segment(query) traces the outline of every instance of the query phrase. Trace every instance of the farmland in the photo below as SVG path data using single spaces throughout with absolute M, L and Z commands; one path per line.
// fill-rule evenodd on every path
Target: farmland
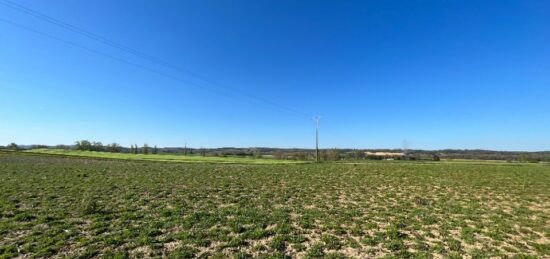
M 550 257 L 550 167 L 538 164 L 431 163 L 382 161 L 357 164 L 347 163 L 298 164 L 206 163 L 162 163 L 149 161 L 116 159 L 110 160 L 81 157 L 66 157 L 37 154 L 23 154 L 0 152 L 0 258 L 22 257 L 167 257 L 182 258 L 191 257 L 236 258 L 259 257 L 279 258 L 290 257 L 331 258 L 354 257 L 380 257 L 459 258 L 466 256 L 475 258 L 520 256 L 538 258 Z
M 211 156 L 189 155 L 154 154 L 137 154 L 119 153 L 88 151 L 71 150 L 61 149 L 32 149 L 24 152 L 28 153 L 70 157 L 80 157 L 104 159 L 132 160 L 139 161 L 173 162 L 178 163 L 178 162 L 193 163 L 216 163 L 233 164 L 237 163 L 252 164 L 278 164 L 299 163 L 303 163 L 303 161 L 288 160 L 278 160 L 266 158 L 238 157 L 217 157 Z

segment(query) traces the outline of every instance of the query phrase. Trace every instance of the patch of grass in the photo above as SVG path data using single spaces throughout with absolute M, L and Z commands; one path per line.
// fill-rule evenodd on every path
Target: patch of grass
M 185 246 L 178 248 L 171 252 L 169 256 L 169 258 L 195 258 L 196 254 L 198 251 L 198 250 L 188 246 Z
M 310 248 L 308 249 L 305 257 L 308 258 L 320 258 L 324 257 L 325 253 L 324 250 L 324 246 L 321 244 L 315 244 Z
M 322 236 L 321 240 L 324 242 L 325 246 L 327 249 L 336 250 L 340 249 L 341 247 L 342 246 L 339 238 L 335 236 L 326 234 Z

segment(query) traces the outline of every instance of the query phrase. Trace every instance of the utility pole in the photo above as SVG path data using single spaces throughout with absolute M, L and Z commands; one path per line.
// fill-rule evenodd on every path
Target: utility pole
M 318 163 L 320 162 L 319 151 L 319 146 L 318 148 L 319 142 L 319 128 L 320 116 L 315 116 L 317 117 L 314 117 L 316 133 L 316 162 Z

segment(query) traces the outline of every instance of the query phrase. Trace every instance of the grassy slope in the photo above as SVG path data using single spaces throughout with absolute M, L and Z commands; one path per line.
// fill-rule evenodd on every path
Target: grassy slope
M 154 163 L 142 161 L 104 160 L 9 153 L 0 153 L 0 257 L 27 256 L 50 257 L 99 256 L 124 258 L 145 256 L 185 258 L 190 256 L 239 257 L 253 256 L 282 258 L 286 254 L 294 257 L 353 256 L 360 258 L 385 256 L 430 258 L 435 257 L 457 258 L 467 255 L 477 258 L 501 257 L 525 254 L 542 258 L 550 256 L 550 167 L 539 165 L 492 165 L 437 163 L 396 163 L 275 165 Z
M 109 159 L 136 160 L 143 161 L 174 162 L 199 163 L 228 163 L 257 164 L 278 164 L 301 163 L 306 163 L 302 161 L 282 160 L 255 158 L 235 157 L 206 157 L 194 155 L 189 155 L 185 156 L 181 155 L 159 154 L 136 154 L 120 153 L 98 152 L 56 149 L 35 149 L 31 150 L 25 151 L 27 153 L 42 154 L 67 156 L 84 157 Z

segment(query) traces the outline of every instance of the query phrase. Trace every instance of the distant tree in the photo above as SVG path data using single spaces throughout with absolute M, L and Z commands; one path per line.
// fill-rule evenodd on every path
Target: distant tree
M 69 146 L 61 144 L 57 145 L 54 147 L 57 149 L 69 149 Z
M 340 151 L 336 149 L 333 149 L 329 151 L 329 159 L 332 161 L 336 161 L 340 160 Z
M 322 150 L 318 153 L 320 153 L 319 156 L 320 156 L 320 160 L 324 161 L 328 161 L 329 160 L 328 155 L 328 151 L 326 150 Z
M 149 152 L 149 146 L 146 144 L 144 144 L 143 149 L 143 154 L 148 154 Z
M 440 161 L 440 158 L 438 154 L 434 154 L 433 156 L 433 160 L 436 161 Z
M 157 145 L 155 145 L 153 149 L 153 154 L 157 154 L 158 152 Z
M 533 155 L 529 154 L 521 154 L 520 156 L 519 154 L 518 160 L 523 163 L 536 163 L 540 161 L 540 159 L 534 158 Z
M 251 153 L 254 158 L 261 158 L 262 156 L 261 151 L 259 149 L 255 148 L 251 150 Z
M 282 159 L 286 156 L 284 154 L 281 150 L 277 150 L 276 152 L 275 150 L 274 157 L 276 159 Z
M 10 143 L 7 147 L 8 149 L 16 151 L 19 150 L 19 146 L 15 143 L 14 142 Z
M 364 159 L 366 155 L 365 152 L 364 152 L 360 150 L 355 150 L 353 153 L 353 158 L 356 159 Z
M 525 154 L 522 154 L 518 156 L 519 163 L 520 162 L 525 163 L 529 162 L 529 156 Z
M 302 152 L 296 152 L 294 155 L 295 160 L 307 160 L 308 155 L 306 154 L 308 153 Z
M 106 146 L 106 151 L 114 153 L 118 153 L 122 151 L 122 147 L 118 144 L 116 143 L 111 143 Z
M 134 146 L 134 154 L 138 154 L 139 150 L 137 149 L 139 149 L 136 143 Z
M 95 151 L 104 151 L 104 147 L 102 143 L 102 142 L 97 141 L 97 142 L 94 141 L 92 145 L 92 149 L 90 150 Z
M 87 151 L 91 151 L 92 149 L 92 143 L 87 140 L 83 140 L 79 141 L 76 141 L 75 144 L 75 148 L 78 150 Z
M 36 145 L 32 145 L 31 144 L 30 149 L 44 149 L 51 148 L 47 145 L 38 144 Z
M 340 151 L 336 149 L 333 149 L 329 150 L 325 150 L 322 152 L 321 153 L 321 158 L 326 161 L 336 161 L 340 160 Z

